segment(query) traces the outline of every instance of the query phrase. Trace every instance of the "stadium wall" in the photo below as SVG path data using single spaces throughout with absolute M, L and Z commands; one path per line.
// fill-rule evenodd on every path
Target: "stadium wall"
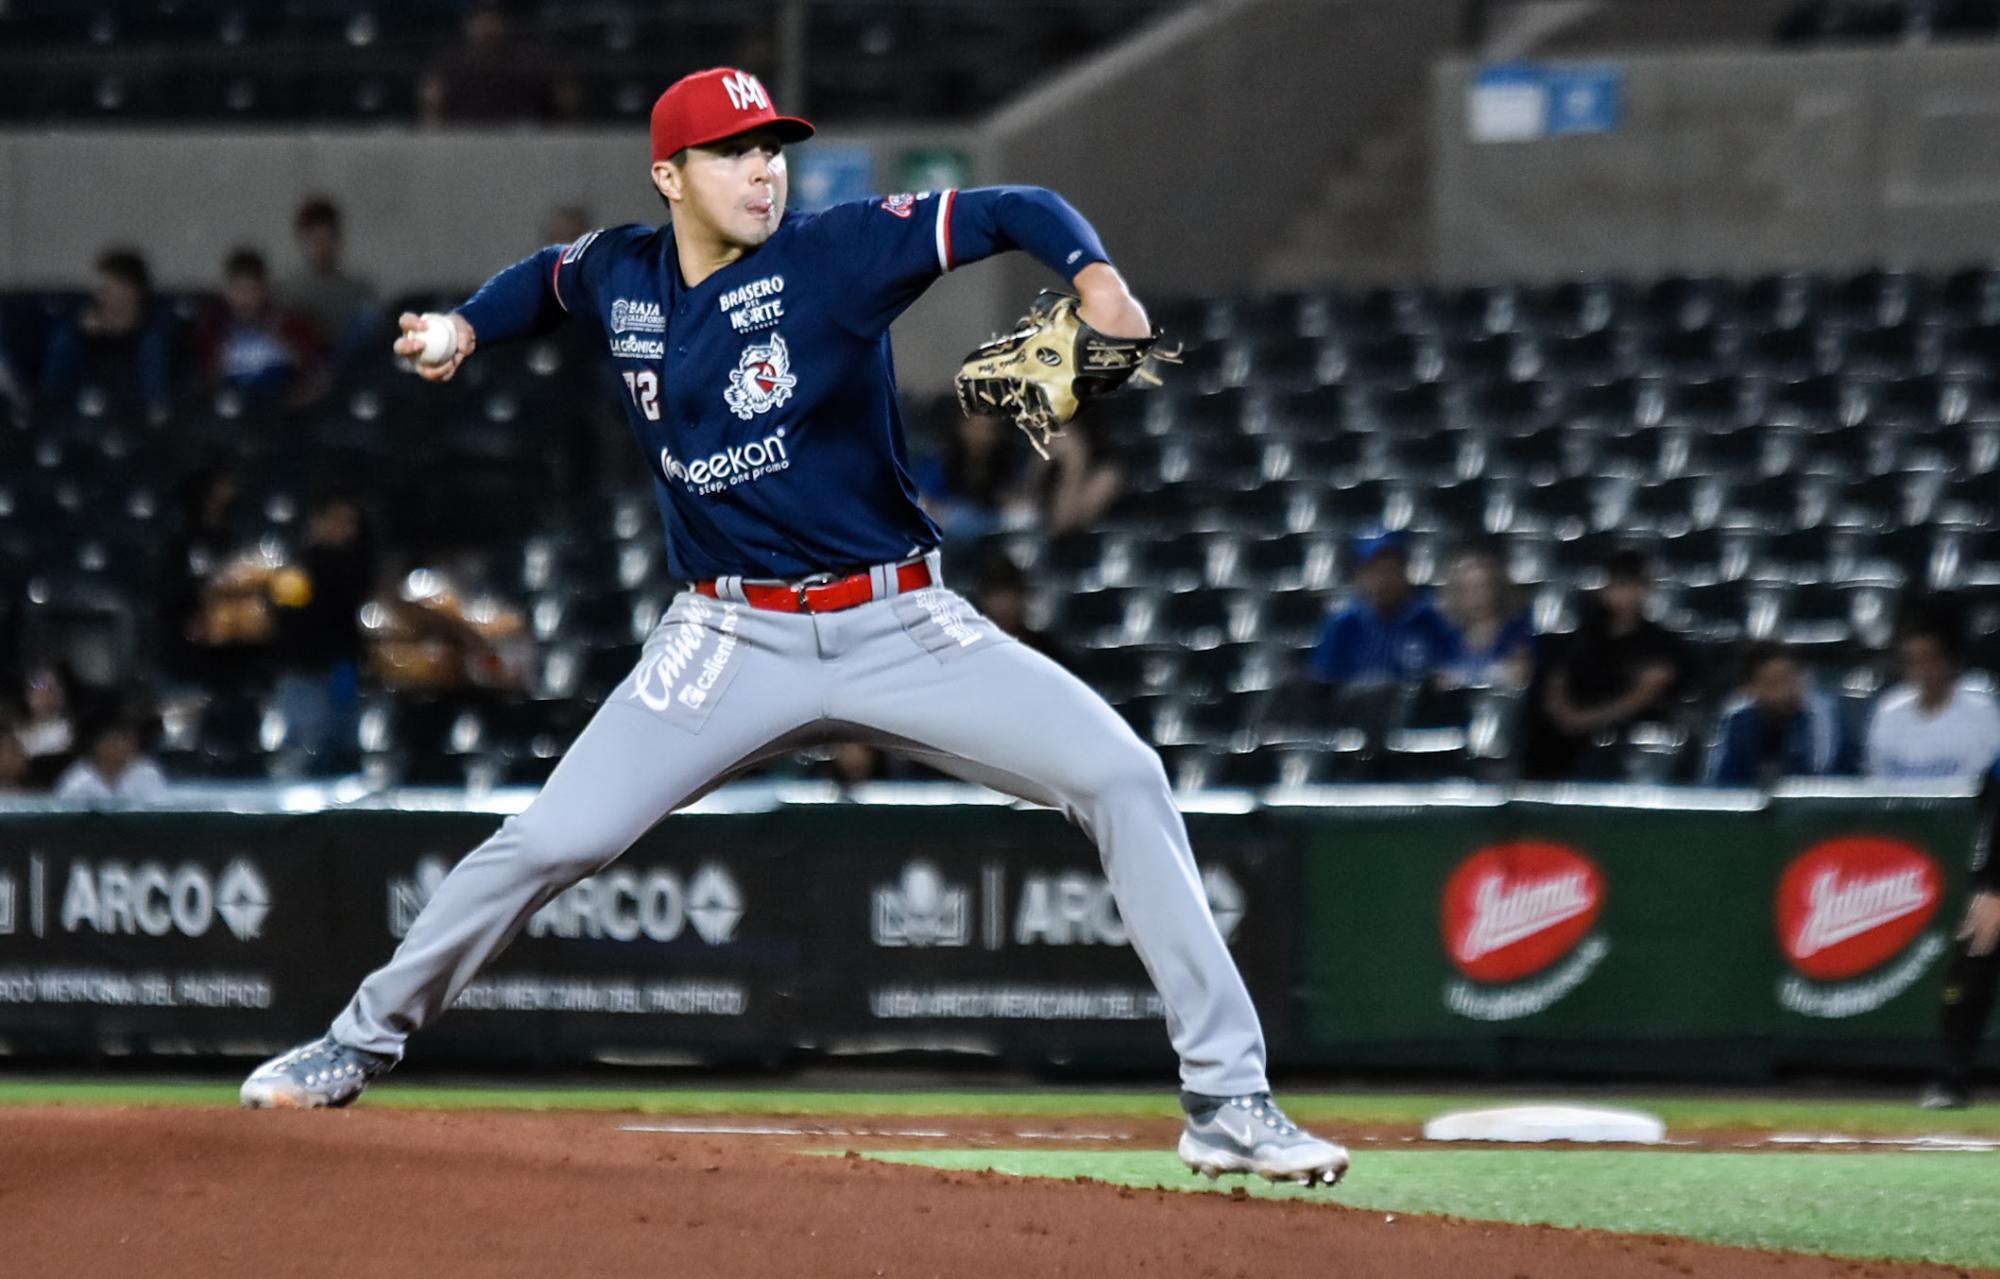
M 1469 98 L 1480 67 L 1458 58 L 1439 62 L 1433 73 L 1434 209 L 1438 271 L 1445 280 L 1556 279 L 1590 272 L 1648 277 L 1677 272 L 1752 273 L 1795 268 L 1847 271 L 1879 265 L 1942 270 L 1993 257 L 2000 195 L 2000 46 L 1986 44 L 1804 51 L 1718 49 L 1642 56 L 1601 55 L 1579 64 L 1614 70 L 1622 81 L 1620 117 L 1608 131 L 1551 136 L 1525 142 L 1479 142 L 1469 136 Z
M 1424 100 L 1425 69 L 1457 34 L 1461 0 L 1219 0 L 1191 7 L 1138 38 L 1083 63 L 999 112 L 985 125 L 994 173 L 1005 180 L 1039 182 L 1064 191 L 1098 222 L 1127 276 L 1157 292 L 1241 292 L 1261 258 L 1351 149 Z
M 1960 866 L 1972 815 L 1967 798 L 1945 793 L 1891 795 L 1822 785 L 1794 795 L 1572 787 L 1539 796 L 1478 787 L 1362 788 L 1312 802 L 1210 804 L 1189 821 L 1210 905 L 1261 1011 L 1280 1068 L 1757 1079 L 1787 1071 L 1920 1070 L 1930 1063 L 1939 973 L 1962 899 Z M 776 1063 L 826 1055 L 947 1054 L 1030 1068 L 1170 1069 L 1161 1012 L 1089 843 L 1055 813 L 971 803 L 757 805 L 723 792 L 646 836 L 615 865 L 552 901 L 419 1045 L 418 1061 L 437 1064 Z M 491 831 L 498 810 L 466 811 L 462 797 L 373 801 L 378 807 L 311 812 L 294 796 L 202 810 L 97 813 L 43 802 L 0 811 L 0 1058 L 78 1060 L 257 1055 L 316 1032 L 407 931 L 453 860 Z

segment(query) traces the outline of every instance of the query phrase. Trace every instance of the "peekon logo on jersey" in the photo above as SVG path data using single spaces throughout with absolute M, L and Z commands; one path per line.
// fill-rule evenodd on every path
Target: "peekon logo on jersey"
M 790 462 L 782 429 L 770 435 L 745 444 L 733 445 L 690 463 L 683 463 L 664 448 L 660 454 L 661 470 L 667 478 L 679 481 L 695 493 L 706 495 L 788 469 Z
M 611 304 L 611 332 L 616 333 L 636 332 L 651 333 L 664 333 L 666 324 L 661 306 L 656 302 L 641 301 L 619 298 Z
M 758 415 L 786 404 L 798 382 L 791 372 L 788 347 L 781 336 L 773 334 L 767 342 L 753 343 L 744 348 L 724 395 L 727 405 L 738 418 L 747 421 Z

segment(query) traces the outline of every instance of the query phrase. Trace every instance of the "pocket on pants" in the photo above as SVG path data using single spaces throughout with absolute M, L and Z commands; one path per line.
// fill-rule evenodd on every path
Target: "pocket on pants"
M 941 662 L 952 661 L 971 652 L 1014 641 L 958 594 L 943 587 L 929 587 L 891 597 L 890 604 L 902 629 L 922 648 Z
M 746 606 L 690 593 L 679 595 L 647 640 L 636 668 L 614 694 L 614 700 L 625 701 L 691 732 L 698 732 L 740 670 L 746 649 L 738 630 Z

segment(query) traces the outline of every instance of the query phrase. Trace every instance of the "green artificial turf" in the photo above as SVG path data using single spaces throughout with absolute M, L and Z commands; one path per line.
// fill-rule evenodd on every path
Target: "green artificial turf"
M 933 1150 L 871 1154 L 871 1158 L 930 1167 L 1069 1179 L 1080 1175 L 1115 1184 L 1195 1190 L 1246 1184 L 1253 1195 L 1336 1203 L 1387 1212 L 1449 1214 L 1461 1217 L 1677 1235 L 1731 1244 L 1862 1257 L 1924 1259 L 1955 1265 L 2000 1266 L 2000 1154 L 1940 1153 L 1801 1154 L 1506 1149 L 1473 1150 L 1361 1151 L 1347 1180 L 1333 1192 L 1234 1178 L 1212 1183 L 1194 1176 L 1171 1154 L 1154 1152 Z
M 739 1088 L 460 1087 L 401 1081 L 393 1077 L 368 1092 L 363 1105 L 434 1109 L 625 1111 L 687 1115 L 718 1114 L 908 1116 L 1171 1118 L 1179 1114 L 1173 1090 L 857 1091 Z M 1542 1100 L 1637 1108 L 1660 1116 L 1673 1136 L 1708 1128 L 1913 1135 L 1930 1133 L 2000 1136 L 2000 1105 L 1942 1114 L 1919 1110 L 1907 1102 L 1773 1096 L 1748 1097 L 1568 1095 L 1554 1088 L 1539 1094 L 1285 1092 L 1280 1099 L 1295 1118 L 1337 1132 L 1341 1124 L 1416 1125 L 1447 1110 Z M 237 1082 L 79 1081 L 0 1078 L 0 1104 L 161 1104 L 234 1105 Z

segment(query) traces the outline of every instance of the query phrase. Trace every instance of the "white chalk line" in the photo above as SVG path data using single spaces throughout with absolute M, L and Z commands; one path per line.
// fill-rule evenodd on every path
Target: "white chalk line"
M 850 1128 L 786 1126 L 765 1124 L 666 1121 L 662 1122 L 621 1124 L 620 1131 L 680 1135 L 724 1135 L 794 1137 L 849 1137 L 942 1139 L 968 1135 L 939 1129 Z M 1017 1139 L 1080 1142 L 1129 1140 L 1129 1134 L 1086 1132 L 1061 1132 L 1025 1130 L 1006 1134 Z
M 2000 1139 L 1952 1135 L 1928 1135 L 1909 1137 L 1864 1137 L 1839 1134 L 1779 1133 L 1755 1143 L 1742 1143 L 1747 1146 L 1809 1146 L 1842 1145 L 1877 1146 L 1914 1151 L 1993 1153 L 2000 1150 Z

